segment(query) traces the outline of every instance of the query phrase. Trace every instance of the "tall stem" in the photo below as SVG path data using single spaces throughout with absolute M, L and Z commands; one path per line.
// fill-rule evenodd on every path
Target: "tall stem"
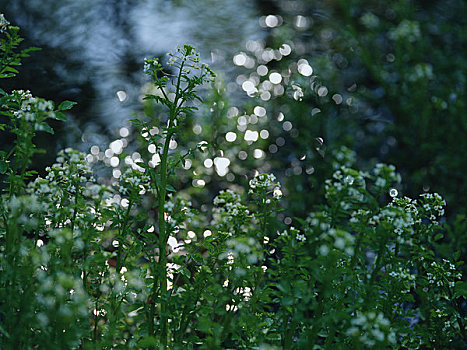
M 160 335 L 161 343 L 164 349 L 167 347 L 168 333 L 167 327 L 168 319 L 168 304 L 170 296 L 167 292 L 167 246 L 168 234 L 166 225 L 165 216 L 166 190 L 168 172 L 167 174 L 168 152 L 171 139 L 174 133 L 172 130 L 176 118 L 179 112 L 178 105 L 180 98 L 180 90 L 181 78 L 184 62 L 182 62 L 179 71 L 174 102 L 170 110 L 168 128 L 164 144 L 163 153 L 161 158 L 160 171 L 160 184 L 158 190 L 158 201 L 159 206 L 158 213 L 159 235 L 159 269 L 158 278 L 160 285 L 160 294 L 161 292 L 160 305 L 161 314 L 160 323 Z M 155 274 L 153 279 L 156 279 Z

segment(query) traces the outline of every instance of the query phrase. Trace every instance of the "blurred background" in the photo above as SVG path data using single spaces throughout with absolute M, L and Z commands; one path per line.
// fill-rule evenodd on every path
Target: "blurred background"
M 177 175 L 178 186 L 201 204 L 211 200 L 219 189 L 244 184 L 256 172 L 274 172 L 285 186 L 285 212 L 278 217 L 286 224 L 291 224 L 295 216 L 303 216 L 323 200 L 324 180 L 332 174 L 336 162 L 355 157 L 358 167 L 364 170 L 379 162 L 393 163 L 402 176 L 399 194 L 414 197 L 427 191 L 440 193 L 447 201 L 446 219 L 449 224 L 449 249 L 465 250 L 467 243 L 467 180 L 467 117 L 466 113 L 467 27 L 466 3 L 462 0 L 410 0 L 390 1 L 332 0 L 314 1 L 164 0 L 0 0 L 0 9 L 12 24 L 20 26 L 25 42 L 23 47 L 37 46 L 43 49 L 24 60 L 18 77 L 1 83 L 3 89 L 29 89 L 35 95 L 59 102 L 66 99 L 79 102 L 69 115 L 69 122 L 54 126 L 59 132 L 54 140 L 37 138 L 48 153 L 34 164 L 39 170 L 52 162 L 58 149 L 73 146 L 88 153 L 88 159 L 101 167 L 103 178 L 119 178 L 122 164 L 134 166 L 138 159 L 156 157 L 150 151 L 137 148 L 129 119 L 159 114 L 158 108 L 141 99 L 152 88 L 142 72 L 143 57 L 162 57 L 178 45 L 187 43 L 197 47 L 202 57 L 219 75 L 214 91 L 204 93 L 205 101 L 195 119 L 188 122 L 177 136 L 172 148 L 192 147 L 202 140 L 212 145 L 207 153 L 193 157 Z

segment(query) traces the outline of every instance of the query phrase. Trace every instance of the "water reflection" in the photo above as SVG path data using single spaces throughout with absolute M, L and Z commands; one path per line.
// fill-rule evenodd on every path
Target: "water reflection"
M 68 91 L 44 91 L 52 98 L 66 98 L 83 99 L 83 93 L 90 93 L 87 101 L 78 101 L 82 106 L 87 104 L 87 110 L 79 112 L 80 124 L 84 124 L 87 146 L 104 143 L 102 132 L 116 133 L 132 115 L 133 111 L 139 106 L 140 88 L 144 79 L 141 71 L 142 59 L 146 56 L 161 55 L 181 44 L 189 43 L 198 48 L 204 61 L 209 62 L 214 69 L 229 71 L 232 57 L 247 39 L 259 39 L 254 6 L 239 0 L 220 1 L 210 0 L 191 1 L 137 0 L 63 0 L 58 2 L 53 0 L 9 0 L 2 3 L 2 8 L 11 22 L 21 27 L 23 35 L 36 46 L 43 47 L 44 51 L 37 55 L 46 55 L 58 83 L 68 87 Z M 251 57 L 244 65 L 253 67 L 255 61 Z M 37 75 L 30 79 L 35 84 Z

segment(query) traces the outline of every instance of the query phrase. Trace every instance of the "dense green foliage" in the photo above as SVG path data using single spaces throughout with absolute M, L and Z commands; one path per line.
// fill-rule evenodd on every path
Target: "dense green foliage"
M 204 151 L 218 152 L 217 137 L 190 148 L 190 136 L 182 127 L 191 123 L 197 109 L 210 108 L 225 98 L 219 88 L 203 101 L 197 91 L 214 80 L 214 75 L 191 46 L 187 45 L 168 55 L 167 68 L 157 59 L 145 59 L 144 70 L 153 81 L 153 89 L 146 96 L 145 115 L 132 121 L 138 140 L 139 157 L 133 157 L 121 150 L 109 161 L 121 165 L 111 180 L 95 178 L 89 156 L 69 148 L 59 153 L 55 164 L 47 168 L 43 178 L 28 169 L 38 151 L 33 142 L 39 132 L 54 133 L 47 120 L 65 120 L 64 112 L 74 105 L 66 100 L 56 108 L 52 102 L 34 97 L 27 91 L 0 91 L 0 133 L 14 136 L 14 143 L 0 154 L 0 172 L 5 189 L 0 198 L 0 342 L 5 349 L 35 348 L 82 349 L 133 348 L 170 349 L 330 349 L 378 349 L 461 348 L 467 342 L 465 307 L 466 283 L 462 280 L 460 251 L 443 258 L 441 244 L 446 231 L 439 223 L 444 216 L 446 203 L 438 193 L 424 193 L 416 198 L 398 196 L 401 179 L 394 166 L 377 163 L 366 172 L 357 169 L 355 152 L 343 146 L 329 150 L 326 161 L 328 179 L 314 179 L 321 190 L 307 195 L 319 197 L 313 209 L 295 218 L 296 227 L 284 226 L 278 218 L 291 204 L 280 207 L 283 200 L 307 202 L 301 188 L 283 187 L 273 174 L 257 173 L 244 187 L 237 185 L 219 192 L 211 204 L 194 208 L 186 191 L 180 192 L 173 187 L 188 162 L 202 161 Z M 17 29 L 0 17 L 3 68 L 19 64 Z M 306 90 L 293 83 L 286 117 L 300 116 Z M 313 139 L 303 127 L 294 139 L 305 144 Z M 186 141 L 186 145 L 175 150 L 172 143 Z M 323 142 L 318 139 L 317 152 L 321 157 Z M 12 67 L 3 72 L 17 73 Z

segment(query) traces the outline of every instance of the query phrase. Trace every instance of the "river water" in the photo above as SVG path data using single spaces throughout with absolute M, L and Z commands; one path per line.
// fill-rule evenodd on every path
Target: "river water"
M 142 72 L 143 58 L 163 55 L 178 45 L 191 44 L 199 50 L 203 60 L 216 70 L 228 75 L 233 68 L 232 58 L 245 44 L 247 40 L 256 39 L 262 36 L 258 22 L 258 15 L 254 3 L 237 0 L 220 1 L 212 0 L 186 1 L 143 0 L 7 0 L 1 1 L 1 8 L 11 23 L 20 26 L 27 42 L 44 49 L 25 61 L 26 88 L 42 93 L 41 97 L 63 99 L 73 99 L 82 105 L 74 120 L 74 136 L 78 135 L 88 145 L 102 143 L 107 136 L 112 134 L 128 120 L 139 103 L 145 78 Z

